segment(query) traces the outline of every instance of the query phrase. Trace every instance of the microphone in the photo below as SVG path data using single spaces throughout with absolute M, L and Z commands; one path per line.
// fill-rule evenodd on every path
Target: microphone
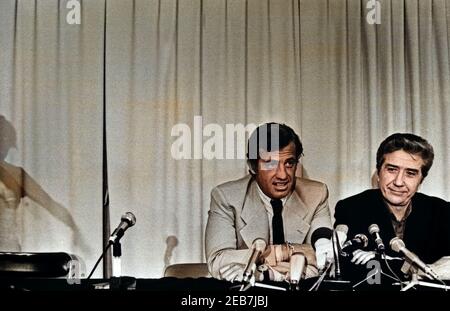
M 392 250 L 399 253 L 404 253 L 402 254 L 406 257 L 405 259 L 412 264 L 414 264 L 418 268 L 423 271 L 426 275 L 438 281 L 440 281 L 439 277 L 431 268 L 431 267 L 426 264 L 414 253 L 410 251 L 405 247 L 405 243 L 400 238 L 396 237 L 394 237 L 390 242 L 390 246 Z
M 119 225 L 114 231 L 110 237 L 109 240 L 109 244 L 113 244 L 119 241 L 124 234 L 124 233 L 128 228 L 133 226 L 136 222 L 136 218 L 133 213 L 129 212 L 128 212 L 121 216 L 121 221 Z
M 337 226 L 336 225 L 335 232 L 337 236 L 337 239 L 339 243 L 339 246 L 340 248 L 344 241 L 346 241 L 347 237 L 348 230 L 348 226 L 344 224 L 341 224 Z M 336 248 L 338 248 L 337 245 Z
M 305 268 L 306 260 L 305 256 L 301 253 L 300 252 L 296 252 L 291 255 L 290 262 L 290 283 L 293 285 L 297 285 L 299 282 L 303 274 L 303 272 Z
M 170 265 L 170 261 L 172 257 L 173 251 L 176 247 L 178 244 L 178 240 L 176 236 L 170 235 L 172 236 L 168 236 L 166 240 L 166 245 L 167 245 L 164 256 L 164 261 L 165 267 L 169 266 Z
M 333 251 L 333 256 L 332 260 L 327 260 L 327 262 L 323 270 L 326 274 L 326 272 L 334 263 L 334 275 L 336 278 L 340 278 L 341 272 L 340 266 L 339 255 L 341 248 L 341 244 L 347 239 L 348 227 L 348 226 L 344 224 L 339 224 L 341 225 L 337 225 L 335 229 L 332 233 L 332 238 L 331 236 Z
M 252 246 L 252 253 L 243 274 L 243 281 L 246 282 L 250 281 L 250 280 L 254 273 L 256 269 L 256 263 L 259 258 L 261 254 L 265 249 L 267 245 L 266 241 L 262 238 L 258 238 L 253 241 Z
M 368 243 L 368 239 L 366 235 L 362 234 L 357 234 L 353 239 L 349 240 L 343 244 L 341 250 L 340 254 L 345 257 L 351 255 L 355 250 L 360 249 L 367 247 Z
M 333 232 L 330 228 L 326 227 L 321 227 L 319 228 L 318 228 L 312 233 L 311 238 L 311 244 L 315 249 L 315 244 L 318 240 L 323 238 L 328 239 L 330 239 L 332 236 Z
M 374 239 L 377 247 L 378 252 L 383 253 L 384 253 L 385 249 L 385 246 L 383 242 L 379 233 L 380 233 L 380 230 L 377 224 L 373 224 L 369 226 L 368 230 Z

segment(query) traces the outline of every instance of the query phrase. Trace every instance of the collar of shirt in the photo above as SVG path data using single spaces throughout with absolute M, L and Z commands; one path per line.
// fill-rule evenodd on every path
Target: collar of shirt
M 392 221 L 396 222 L 397 223 L 404 223 L 409 215 L 410 215 L 412 208 L 412 203 L 410 203 L 407 207 L 405 212 L 404 215 L 401 220 L 397 220 L 396 216 L 395 215 L 391 210 L 387 204 L 386 203 L 386 208 L 387 208 L 390 214 Z
M 412 208 L 412 204 L 410 203 L 406 209 L 405 213 L 401 220 L 399 221 L 391 210 L 387 207 L 390 213 L 391 219 L 391 221 L 395 234 L 398 238 L 402 239 L 404 238 L 405 226 L 407 217 L 410 215 Z
M 257 183 L 257 185 L 258 193 L 260 197 L 264 204 L 264 206 L 266 210 L 269 215 L 273 216 L 273 211 L 272 207 L 271 202 L 272 199 L 264 193 L 261 189 Z M 281 198 L 282 204 L 284 208 L 286 202 L 292 193 L 292 191 L 290 194 L 283 198 Z

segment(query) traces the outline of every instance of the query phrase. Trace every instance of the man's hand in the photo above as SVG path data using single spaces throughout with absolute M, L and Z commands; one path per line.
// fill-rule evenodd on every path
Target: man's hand
M 246 266 L 244 264 L 238 263 L 233 263 L 223 267 L 218 271 L 220 271 L 221 279 L 226 280 L 230 282 L 234 282 L 235 281 L 239 282 L 243 281 L 243 274 Z M 258 281 L 262 281 L 264 277 L 263 278 L 263 274 L 259 271 L 257 269 L 254 273 L 255 280 Z
M 331 240 L 329 239 L 322 238 L 317 240 L 314 246 L 315 246 L 316 252 L 315 250 L 317 265 L 317 269 L 322 270 L 325 266 L 326 262 L 332 262 L 334 257 L 333 254 L 333 245 Z
M 450 280 L 450 256 L 444 256 L 432 264 L 429 264 L 430 268 L 436 273 L 441 280 Z M 431 279 L 421 270 L 419 270 L 418 273 L 419 277 L 425 278 L 424 277 Z
M 351 262 L 356 264 L 359 265 L 359 264 L 363 265 L 367 263 L 370 260 L 374 258 L 375 258 L 376 253 L 373 251 L 363 251 L 359 249 L 353 252 L 353 257 L 351 260 Z
M 241 282 L 243 279 L 243 274 L 245 269 L 245 265 L 238 263 L 233 263 L 223 267 L 219 270 L 220 272 L 221 279 L 223 279 L 232 282 L 236 281 Z

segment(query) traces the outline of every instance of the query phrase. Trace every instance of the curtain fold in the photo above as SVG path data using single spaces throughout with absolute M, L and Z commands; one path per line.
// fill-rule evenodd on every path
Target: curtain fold
M 0 236 L 6 233 L 14 235 L 17 243 L 6 248 L 2 239 L 0 247 L 2 251 L 24 251 L 37 252 L 64 251 L 81 255 L 88 267 L 92 267 L 101 247 L 101 158 L 101 151 L 102 47 L 102 2 L 85 2 L 83 24 L 79 26 L 67 25 L 65 1 L 7 1 L 0 2 L 0 18 L 5 27 L 1 26 L 0 51 L 0 113 L 14 131 L 15 147 L 2 145 L 6 150 L 6 158 L 1 158 L 1 165 L 9 179 L 21 188 L 16 194 L 17 202 L 9 222 L 0 216 Z M 6 212 L 2 204 L 1 212 Z M 9 134 L 2 132 L 2 137 Z

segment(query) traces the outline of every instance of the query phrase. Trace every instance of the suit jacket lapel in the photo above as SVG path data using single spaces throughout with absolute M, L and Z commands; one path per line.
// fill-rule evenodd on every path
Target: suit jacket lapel
M 285 236 L 286 241 L 293 242 L 302 243 L 309 229 L 310 225 L 304 221 L 304 218 L 307 214 L 307 208 L 306 204 L 302 201 L 298 194 L 294 191 L 288 199 L 284 208 L 283 217 Z
M 257 238 L 264 238 L 268 244 L 269 242 L 269 229 L 267 213 L 264 207 L 264 204 L 261 199 L 257 191 L 256 182 L 252 179 L 251 179 L 245 199 L 243 206 L 241 217 L 245 224 L 240 231 L 242 238 L 248 247 L 250 248 L 253 242 Z

